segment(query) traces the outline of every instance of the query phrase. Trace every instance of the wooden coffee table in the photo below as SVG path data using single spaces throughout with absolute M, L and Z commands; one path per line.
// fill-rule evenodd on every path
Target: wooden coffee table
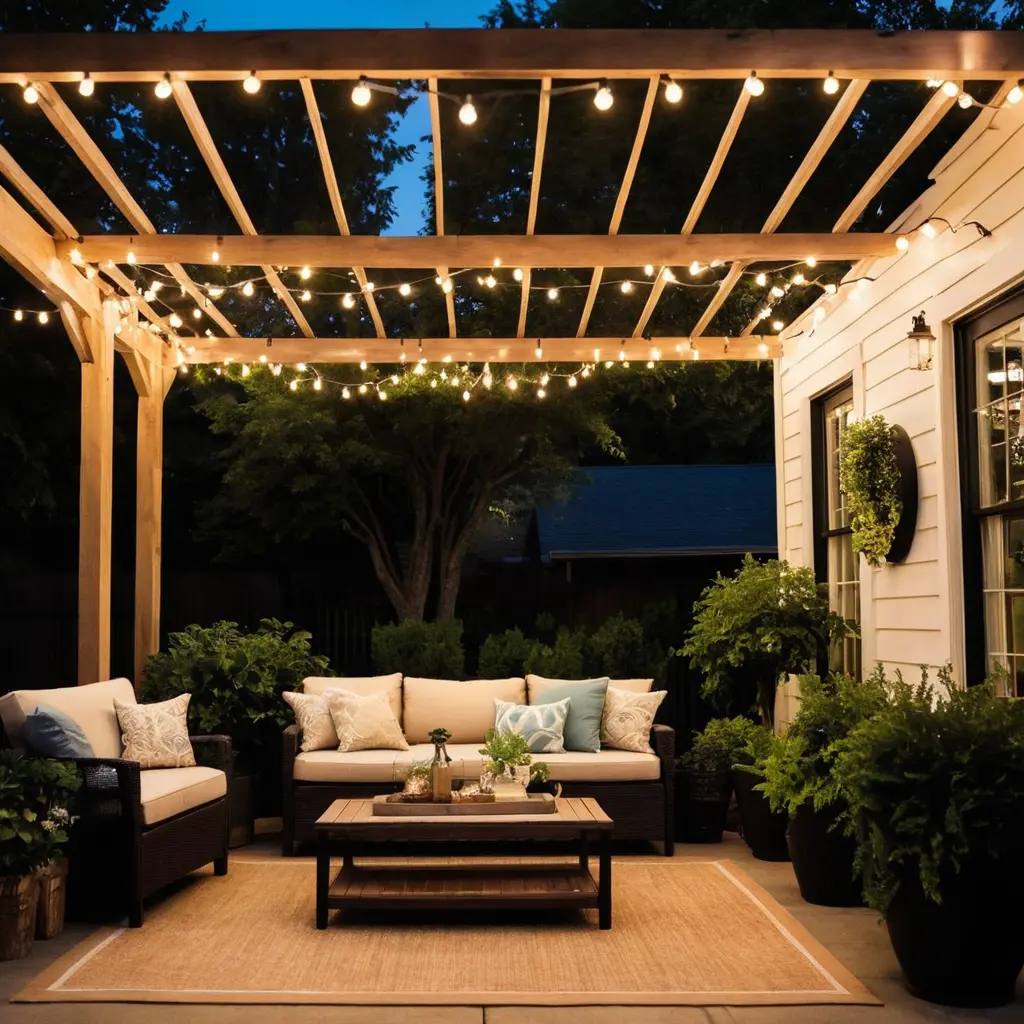
M 314 825 L 317 841 L 316 928 L 327 928 L 329 912 L 334 909 L 444 909 L 598 908 L 600 929 L 611 928 L 611 866 L 610 841 L 614 823 L 593 798 L 558 798 L 555 812 L 535 815 L 468 815 L 456 817 L 373 817 L 371 799 L 336 800 Z M 365 843 L 424 843 L 414 852 L 428 856 L 430 842 L 477 841 L 567 840 L 578 842 L 578 864 L 554 865 L 529 860 L 530 855 L 515 858 L 517 863 L 438 866 L 354 866 L 350 847 Z M 589 841 L 595 836 L 598 841 L 599 874 L 596 880 L 589 869 Z M 333 882 L 330 877 L 331 854 L 341 858 L 341 867 Z

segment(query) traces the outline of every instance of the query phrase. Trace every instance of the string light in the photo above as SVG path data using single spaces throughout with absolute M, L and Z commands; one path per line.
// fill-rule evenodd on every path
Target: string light
M 904 235 L 900 235 L 895 240 L 895 245 L 897 249 L 903 252 L 907 251 L 909 249 L 910 245 L 909 239 Z
M 201 319 L 202 315 L 202 311 L 198 307 L 194 307 L 192 311 L 192 315 L 194 319 Z
M 673 79 L 669 79 L 665 84 L 664 96 L 667 102 L 673 104 L 677 104 L 683 99 L 683 89 L 681 85 Z
M 614 101 L 614 97 L 610 88 L 606 80 L 602 80 L 596 90 L 593 102 L 596 108 L 603 112 L 609 110 L 613 105 Z
M 126 257 L 126 262 L 130 265 L 135 265 L 137 261 L 135 254 L 132 250 L 128 250 Z
M 834 95 L 839 91 L 840 84 L 831 69 L 823 83 L 824 92 L 828 95 Z
M 463 401 L 468 403 L 470 401 L 471 395 L 470 391 L 464 389 L 462 396 Z
M 360 363 L 360 368 L 362 371 L 366 371 L 368 367 L 367 361 L 363 360 Z
M 411 285 L 407 283 L 403 283 L 399 288 L 399 292 L 403 297 L 407 297 L 411 295 L 412 290 Z
M 13 319 L 17 322 L 23 321 L 24 315 L 23 311 L 20 309 L 16 309 L 13 314 Z
M 689 272 L 691 276 L 696 276 L 701 273 L 701 267 L 700 263 L 696 260 L 691 262 L 689 268 Z
M 654 268 L 652 264 L 646 264 L 644 267 L 644 274 L 649 277 L 653 276 L 654 272 Z
M 250 368 L 248 364 L 243 364 L 241 368 L 241 373 L 243 377 L 248 377 L 250 374 Z
M 758 348 L 759 355 L 763 357 L 767 356 L 769 352 L 769 346 L 763 341 L 759 343 Z
M 311 269 L 307 266 L 303 266 L 300 271 L 300 278 L 303 280 L 308 280 L 311 276 Z
M 634 288 L 633 283 L 628 280 L 623 280 L 620 285 L 620 289 L 623 294 L 629 294 L 633 292 Z
M 351 92 L 351 99 L 354 105 L 358 107 L 365 107 L 370 103 L 372 95 L 371 89 L 368 81 L 365 76 L 361 76 Z
M 165 72 L 162 77 L 157 83 L 154 90 L 155 95 L 159 99 L 164 100 L 170 97 L 172 93 L 172 87 L 169 73 Z
M 468 126 L 473 124 L 477 121 L 478 113 L 472 101 L 472 96 L 467 94 L 463 103 L 459 110 L 458 116 L 461 123 Z
M 930 220 L 922 224 L 920 229 L 922 234 L 929 239 L 934 239 L 939 231 Z
M 143 294 L 143 298 L 148 302 L 154 301 L 156 297 L 156 294 L 151 288 L 146 290 Z
M 214 263 L 220 262 L 220 255 L 219 250 L 214 249 L 211 254 L 211 258 Z
M 31 104 L 37 103 L 39 96 L 37 88 L 31 84 L 27 84 L 23 90 L 23 99 L 26 103 Z
M 509 391 L 516 391 L 518 388 L 518 382 L 514 376 L 511 375 L 507 378 L 506 385 Z
M 780 320 L 775 320 L 772 324 L 773 329 L 776 331 L 780 331 L 784 328 L 784 323 Z
M 662 277 L 665 281 L 670 283 L 676 281 L 676 277 L 671 268 L 665 267 L 662 272 Z
M 832 295 L 836 294 L 838 289 L 836 283 L 830 282 L 825 285 L 825 290 L 827 294 Z
M 169 318 L 168 322 L 172 328 L 177 329 L 182 327 L 183 323 L 180 317 L 177 313 L 172 313 Z
M 698 361 L 700 358 L 700 352 L 698 348 L 694 347 L 692 349 L 692 357 L 693 361 Z
M 568 384 L 568 387 L 572 389 L 577 387 L 578 383 L 576 376 L 575 375 L 569 377 L 567 384 Z M 585 370 L 584 373 L 587 374 L 590 372 Z
M 77 266 L 82 264 L 83 260 L 80 250 L 76 247 L 71 250 L 69 254 L 69 258 L 72 263 Z
M 621 349 L 618 354 L 618 358 L 620 362 L 625 362 L 626 358 L 627 358 L 625 350 Z
M 937 89 L 943 84 L 943 80 L 935 78 L 931 78 L 926 81 L 926 86 L 933 89 Z
M 817 258 L 814 256 L 809 256 L 804 261 L 806 266 L 813 268 L 817 266 Z
M 538 399 L 544 399 L 546 396 L 546 390 L 542 387 L 538 387 L 536 394 Z
M 256 94 L 261 89 L 261 82 L 253 69 L 243 82 L 243 88 L 245 92 L 251 95 Z
M 355 305 L 355 299 L 351 294 L 347 293 L 341 298 L 341 305 L 346 309 L 352 309 Z
M 1007 95 L 1006 99 L 1008 104 L 1015 105 L 1019 103 L 1024 96 L 1024 80 L 1020 80 L 1016 85 L 1011 88 Z
M 254 287 L 252 282 L 248 281 L 243 284 L 241 291 L 245 297 L 252 297 L 254 293 Z
M 513 270 L 513 276 L 516 282 L 522 282 L 524 278 L 524 274 L 523 269 L 518 267 Z
M 767 282 L 767 278 L 765 273 L 761 272 L 762 273 L 758 273 L 755 279 L 756 283 L 759 287 L 764 287 Z
M 555 301 L 558 299 L 559 295 L 558 289 L 554 287 L 550 287 L 547 292 L 547 298 L 551 301 Z
M 381 401 L 387 400 L 388 396 L 387 392 L 382 388 L 377 390 L 378 396 Z
M 343 387 L 342 392 L 342 399 L 346 400 L 350 399 L 350 391 L 348 387 Z
M 805 275 L 801 272 L 797 271 L 792 277 L 791 280 L 791 284 L 795 286 L 800 286 L 805 284 L 806 280 Z
M 958 94 L 960 90 L 958 86 L 954 81 L 946 81 L 942 82 L 941 87 L 942 92 L 947 96 L 954 99 Z
M 298 382 L 294 379 L 289 382 L 289 389 L 292 391 L 296 391 L 298 386 Z
M 305 372 L 307 368 L 305 362 L 300 362 L 295 366 L 299 372 Z
M 959 106 L 963 109 L 969 109 L 973 104 L 973 99 L 967 92 L 961 92 L 957 100 Z
M 497 281 L 493 274 L 488 274 L 486 278 L 484 278 L 484 283 L 488 289 L 492 289 L 497 285 Z
M 446 277 L 441 280 L 440 285 L 444 293 L 447 294 L 451 293 L 453 289 L 453 284 L 450 277 Z
M 259 362 L 262 364 L 266 364 L 268 361 L 267 356 L 264 354 L 259 356 Z
M 590 371 L 589 367 L 584 367 L 581 372 L 581 376 L 585 379 L 590 376 Z M 576 378 L 570 378 L 570 388 L 575 386 L 572 382 Z
M 773 285 L 770 294 L 774 297 L 779 298 L 783 297 L 785 293 L 784 289 L 777 285 Z
M 309 302 L 311 299 L 311 292 L 307 289 L 302 292 L 300 297 L 302 302 Z
M 322 390 L 322 379 L 318 376 L 314 379 L 313 386 L 314 390 L 318 391 Z
M 78 91 L 84 97 L 90 97 L 94 94 L 95 86 L 95 82 L 91 78 L 90 74 L 87 71 L 79 84 Z
M 543 349 L 539 341 L 535 349 L 535 355 L 537 359 L 543 359 Z
M 754 97 L 759 97 L 765 92 L 765 86 L 763 82 L 757 75 L 756 70 L 752 70 L 750 74 L 744 81 L 744 87 L 749 94 Z

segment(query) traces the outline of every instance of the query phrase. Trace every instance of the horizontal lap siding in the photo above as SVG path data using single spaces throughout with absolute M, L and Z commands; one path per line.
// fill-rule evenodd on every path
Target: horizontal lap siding
M 947 218 L 959 227 L 930 241 L 916 234 L 909 252 L 899 257 L 860 265 L 850 275 L 875 278 L 864 286 L 845 286 L 820 324 L 807 316 L 783 333 L 785 354 L 780 363 L 782 473 L 779 479 L 787 557 L 810 564 L 811 468 L 806 463 L 810 401 L 853 374 L 856 416 L 880 414 L 909 433 L 918 469 L 917 531 L 906 561 L 871 571 L 862 561 L 862 612 L 865 622 L 865 653 L 916 680 L 921 663 L 936 666 L 951 657 L 951 633 L 963 626 L 950 612 L 950 567 L 959 581 L 958 543 L 947 538 L 945 516 L 956 496 L 943 493 L 957 486 L 955 468 L 945 463 L 942 451 L 954 451 L 948 432 L 954 419 L 940 404 L 940 375 L 953 372 L 939 357 L 937 370 L 921 372 L 909 369 L 906 337 L 911 317 L 924 309 L 933 332 L 1024 279 L 1024 108 L 1011 108 L 978 122 L 972 143 L 938 173 L 936 182 L 901 220 L 899 227 L 913 227 L 932 215 Z M 978 220 L 994 233 L 985 239 L 965 221 Z

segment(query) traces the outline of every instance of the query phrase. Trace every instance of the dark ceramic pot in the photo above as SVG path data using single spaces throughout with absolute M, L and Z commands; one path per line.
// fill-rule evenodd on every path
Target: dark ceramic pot
M 729 771 L 701 771 L 690 769 L 678 769 L 675 774 L 675 836 L 679 841 L 693 843 L 721 843 L 732 790 L 732 783 Z
M 786 839 L 788 816 L 784 813 L 774 813 L 763 794 L 753 788 L 762 781 L 760 776 L 748 771 L 733 769 L 732 779 L 739 812 L 741 834 L 755 858 L 768 861 L 788 861 L 790 857 Z
M 855 838 L 844 835 L 840 827 L 832 828 L 843 808 L 834 805 L 816 811 L 809 801 L 800 807 L 789 823 L 787 838 L 790 855 L 802 897 L 807 902 L 824 906 L 847 907 L 863 905 L 863 888 L 859 878 L 854 877 L 854 860 L 857 846 Z

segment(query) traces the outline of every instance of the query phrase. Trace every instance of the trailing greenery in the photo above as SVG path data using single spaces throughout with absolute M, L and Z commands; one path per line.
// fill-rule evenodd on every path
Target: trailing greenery
M 688 657 L 691 667 L 704 673 L 703 694 L 722 704 L 752 697 L 764 724 L 773 722 L 776 687 L 784 674 L 804 672 L 839 639 L 853 632 L 844 620 L 830 609 L 827 584 L 818 584 L 810 567 L 794 567 L 777 560 L 758 562 L 748 553 L 740 569 L 731 577 L 718 576 L 695 604 L 692 630 L 678 654 Z
M 237 623 L 220 621 L 207 628 L 192 624 L 183 631 L 169 634 L 167 649 L 150 657 L 145 667 L 140 695 L 143 701 L 162 701 L 188 691 L 192 695 L 188 711 L 190 732 L 201 735 L 223 733 L 230 736 L 236 751 L 251 761 L 291 719 L 291 713 L 281 695 L 287 691 L 299 691 L 304 677 L 332 675 L 327 658 L 311 653 L 309 632 L 294 629 L 293 623 L 263 618 L 257 630 L 247 633 L 240 630 Z
M 413 619 L 407 619 L 397 624 L 374 625 L 371 635 L 371 656 L 375 671 L 382 674 L 400 672 L 406 675 L 433 678 L 462 679 L 465 671 L 465 656 L 462 639 L 463 627 L 461 620 L 450 619 L 445 621 L 429 622 Z
M 1024 701 L 997 698 L 988 684 L 963 690 L 954 687 L 948 666 L 938 672 L 939 687 L 930 686 L 926 668 L 918 685 L 906 684 L 901 677 L 890 683 L 891 695 L 888 706 L 851 732 L 834 764 L 835 785 L 841 788 L 862 837 L 858 863 L 865 876 L 869 904 L 884 914 L 899 886 L 916 877 L 928 899 L 941 904 L 944 882 L 955 873 L 990 869 L 990 859 L 997 858 L 1013 873 L 1024 854 Z
M 902 503 L 899 492 L 900 480 L 893 429 L 881 414 L 848 423 L 841 438 L 840 457 L 840 480 L 853 531 L 852 540 L 854 552 L 863 552 L 869 564 L 875 567 L 883 566 L 890 550 L 902 512 Z
M 678 759 L 679 768 L 713 772 L 730 770 L 744 754 L 755 733 L 762 729 L 748 718 L 738 716 L 733 718 L 717 718 L 710 721 L 703 730 L 694 732 L 692 748 Z
M 834 674 L 823 679 L 815 675 L 807 675 L 800 678 L 801 699 L 794 720 L 784 737 L 774 737 L 769 752 L 758 761 L 757 767 L 764 780 L 757 788 L 764 792 L 773 811 L 786 810 L 792 816 L 802 804 L 810 800 L 816 810 L 838 803 L 845 803 L 839 779 L 833 771 L 836 760 L 845 747 L 846 740 L 860 725 L 886 708 L 888 701 L 888 689 L 884 671 L 880 666 L 862 682 L 848 675 Z
M 11 750 L 1 750 L 0 755 L 0 877 L 21 877 L 43 867 L 59 853 L 68 840 L 70 827 L 74 820 L 70 812 L 71 802 L 79 787 L 78 771 L 73 763 L 59 760 L 28 757 Z
M 511 775 L 510 769 L 521 766 L 530 765 L 530 782 L 546 782 L 549 778 L 549 767 L 542 762 L 534 763 L 527 740 L 519 733 L 499 733 L 492 729 L 485 735 L 485 745 L 478 752 L 486 757 L 485 768 L 498 776 Z

